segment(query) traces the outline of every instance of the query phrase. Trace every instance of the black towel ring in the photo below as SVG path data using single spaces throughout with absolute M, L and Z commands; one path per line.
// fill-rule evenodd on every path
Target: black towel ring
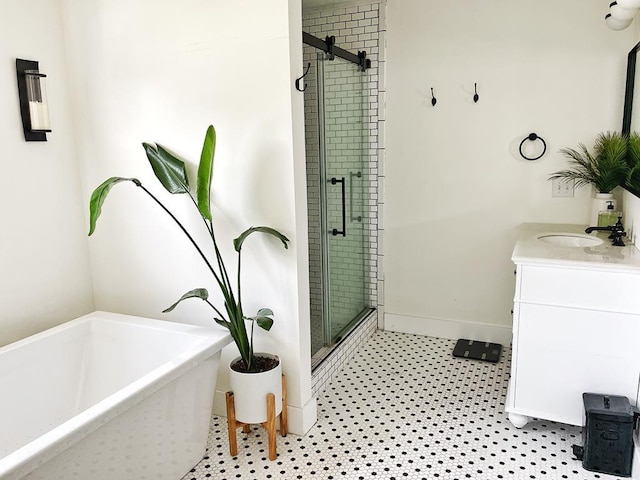
M 524 138 L 520 144 L 519 148 L 519 152 L 521 156 L 527 160 L 533 161 L 541 158 L 546 152 L 547 145 L 543 138 L 539 136 L 535 133 L 531 133 L 526 137 Z M 539 156 L 531 158 L 525 155 L 522 150 L 523 145 L 526 140 L 532 141 L 539 140 L 543 143 L 543 151 Z

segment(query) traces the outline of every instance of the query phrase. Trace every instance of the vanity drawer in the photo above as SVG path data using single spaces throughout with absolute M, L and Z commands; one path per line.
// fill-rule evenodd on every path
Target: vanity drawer
M 627 313 L 640 314 L 640 274 L 615 271 L 592 270 L 521 265 L 518 270 L 519 284 L 516 290 L 516 301 L 527 303 L 537 303 L 541 304 Z

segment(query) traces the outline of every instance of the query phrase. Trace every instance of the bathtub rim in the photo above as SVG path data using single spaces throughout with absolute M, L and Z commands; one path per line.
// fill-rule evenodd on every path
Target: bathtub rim
M 207 327 L 150 318 L 99 311 L 96 311 L 61 324 L 0 348 L 0 354 L 16 349 L 40 339 L 74 327 L 79 324 L 94 320 L 137 325 L 145 327 L 172 331 L 202 337 L 200 341 L 141 377 L 23 446 L 0 459 L 0 479 L 18 472 L 25 475 L 81 440 L 89 434 L 170 383 L 196 366 L 212 358 L 232 341 L 230 333 L 218 327 Z

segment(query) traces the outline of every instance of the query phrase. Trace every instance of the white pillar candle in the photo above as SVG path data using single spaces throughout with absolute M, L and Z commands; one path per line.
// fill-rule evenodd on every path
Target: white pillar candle
M 29 101 L 29 109 L 31 125 L 31 130 L 50 130 L 50 126 L 49 117 L 48 107 L 46 103 L 33 101 Z

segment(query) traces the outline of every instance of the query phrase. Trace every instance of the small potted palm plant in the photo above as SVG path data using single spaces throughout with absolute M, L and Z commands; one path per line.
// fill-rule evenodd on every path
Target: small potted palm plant
M 596 224 L 599 211 L 606 209 L 607 202 L 614 202 L 612 191 L 618 186 L 624 183 L 628 173 L 627 156 L 627 138 L 621 134 L 609 132 L 598 134 L 592 153 L 590 153 L 584 144 L 579 144 L 579 149 L 566 148 L 559 151 L 569 159 L 570 168 L 552 173 L 548 180 L 558 179 L 565 181 L 574 181 L 576 187 L 592 184 L 596 191 L 592 216 L 592 225 Z
M 549 179 L 560 179 L 564 181 L 575 181 L 575 187 L 592 184 L 596 189 L 598 193 L 609 194 L 616 187 L 624 182 L 627 172 L 626 154 L 627 150 L 627 139 L 620 134 L 607 132 L 599 135 L 594 146 L 592 155 L 584 144 L 579 144 L 579 150 L 566 148 L 559 151 L 568 158 L 571 168 L 553 173 Z
M 632 132 L 629 136 L 628 141 L 627 158 L 628 173 L 624 183 L 624 187 L 636 196 L 640 198 L 640 135 L 636 132 Z
M 163 145 L 143 143 L 146 154 L 155 175 L 164 188 L 171 194 L 186 194 L 197 211 L 211 240 L 212 251 L 207 255 L 194 238 L 172 212 L 136 178 L 111 177 L 98 186 L 90 197 L 90 227 L 89 236 L 93 234 L 105 200 L 112 187 L 123 182 L 131 182 L 152 199 L 155 204 L 164 211 L 179 228 L 201 257 L 222 297 L 222 307 L 210 299 L 207 289 L 198 287 L 186 293 L 163 312 L 170 312 L 183 300 L 194 298 L 202 299 L 213 310 L 213 320 L 219 325 L 228 329 L 241 355 L 232 361 L 230 379 L 236 402 L 236 416 L 239 421 L 250 423 L 260 423 L 268 420 L 265 400 L 267 393 L 275 393 L 277 407 L 282 410 L 281 366 L 279 358 L 275 355 L 254 352 L 253 335 L 255 325 L 265 330 L 270 330 L 273 323 L 273 311 L 264 307 L 251 317 L 245 316 L 242 305 L 241 288 L 241 250 L 245 240 L 254 233 L 263 233 L 275 237 L 287 248 L 289 239 L 273 228 L 262 226 L 249 228 L 240 234 L 233 242 L 237 258 L 237 269 L 234 281 L 227 268 L 216 238 L 210 206 L 210 193 L 216 137 L 214 126 L 208 126 L 198 167 L 195 197 L 191 189 L 184 162 L 171 153 Z M 234 375 L 247 379 L 249 391 L 244 393 L 240 384 L 234 385 Z M 272 383 L 264 384 L 264 377 Z M 246 327 L 250 323 L 250 332 Z

